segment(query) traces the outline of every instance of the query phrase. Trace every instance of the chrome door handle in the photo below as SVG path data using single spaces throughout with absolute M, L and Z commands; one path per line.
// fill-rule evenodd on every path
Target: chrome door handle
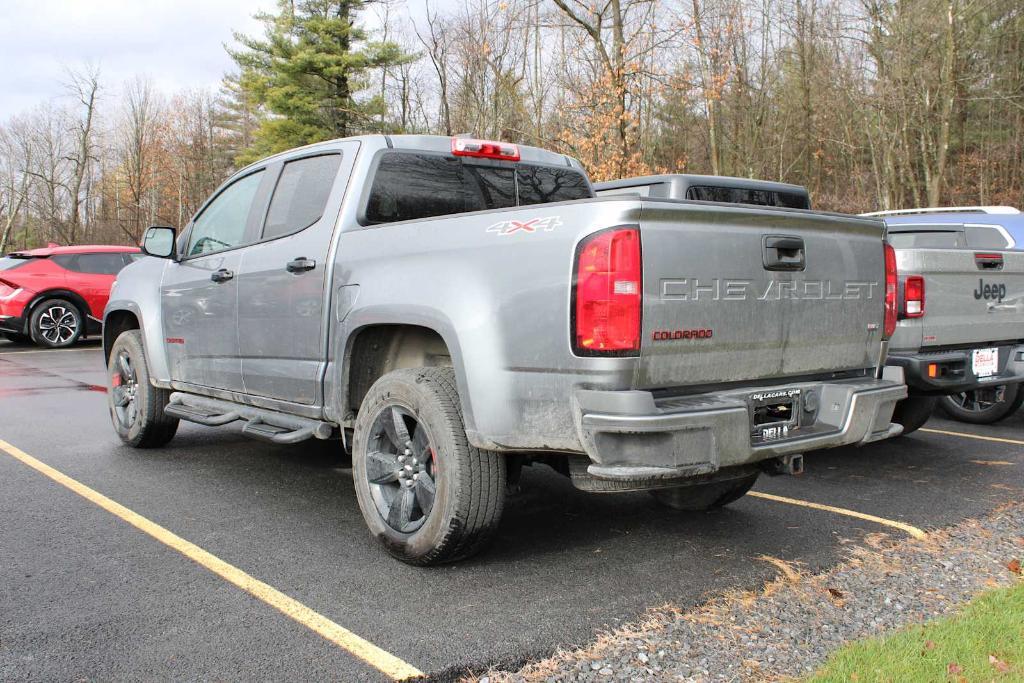
M 229 281 L 234 278 L 234 273 L 232 271 L 222 268 L 212 273 L 210 277 L 211 280 L 216 283 L 221 283 Z

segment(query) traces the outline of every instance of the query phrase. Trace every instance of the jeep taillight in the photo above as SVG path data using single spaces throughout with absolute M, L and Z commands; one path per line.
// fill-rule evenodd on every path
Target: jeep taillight
M 923 316 L 925 311 L 925 288 L 923 276 L 909 276 L 904 280 L 903 295 L 903 304 L 902 309 L 904 318 L 919 318 Z
M 641 246 L 639 229 L 635 227 L 621 227 L 596 233 L 583 240 L 577 249 L 574 272 L 572 314 L 573 351 L 578 355 L 633 355 L 639 353 L 641 328 L 642 286 Z
M 898 311 L 897 310 L 897 273 L 895 249 L 889 244 L 885 242 L 884 247 L 885 277 L 883 338 L 888 339 L 893 335 L 896 329 Z

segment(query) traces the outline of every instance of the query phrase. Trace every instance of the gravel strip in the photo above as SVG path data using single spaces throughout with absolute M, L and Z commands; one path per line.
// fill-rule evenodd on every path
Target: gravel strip
M 951 613 L 982 590 L 1009 585 L 1020 579 L 1018 562 L 1024 562 L 1024 504 L 1014 504 L 995 511 L 989 516 L 930 533 L 925 541 L 906 540 L 885 534 L 868 535 L 864 544 L 852 548 L 846 562 L 823 574 L 811 575 L 777 558 L 761 557 L 779 568 L 779 577 L 757 591 L 728 593 L 686 613 L 669 605 L 649 611 L 640 622 L 600 635 L 593 644 L 528 665 L 516 673 L 495 671 L 466 681 L 507 682 L 564 681 L 741 681 L 804 677 L 817 669 L 829 653 L 844 643 Z

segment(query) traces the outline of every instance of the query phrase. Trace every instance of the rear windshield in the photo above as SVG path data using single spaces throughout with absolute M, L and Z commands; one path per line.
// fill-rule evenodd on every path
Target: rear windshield
M 365 224 L 376 224 L 417 219 L 475 211 L 588 198 L 593 196 L 589 183 L 583 174 L 573 169 L 525 164 L 510 166 L 494 166 L 445 156 L 404 152 L 389 152 L 382 155 L 374 177 L 365 213 Z
M 810 208 L 808 195 L 795 192 L 773 191 L 745 188 L 737 188 L 710 186 L 694 186 L 687 187 L 686 198 L 692 200 L 754 205 L 761 206 L 775 206 L 788 208 L 805 209 Z
M 920 232 L 890 232 L 887 239 L 894 248 L 963 248 L 967 246 L 963 233 L 952 231 L 924 231 Z
M 0 271 L 13 269 L 23 265 L 29 261 L 30 257 L 18 256 L 15 257 L 9 256 L 0 257 Z

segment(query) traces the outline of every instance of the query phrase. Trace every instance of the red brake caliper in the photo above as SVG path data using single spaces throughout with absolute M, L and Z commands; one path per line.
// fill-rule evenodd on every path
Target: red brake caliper
M 119 372 L 112 377 L 112 385 L 115 387 L 121 386 L 122 382 L 122 378 Z

